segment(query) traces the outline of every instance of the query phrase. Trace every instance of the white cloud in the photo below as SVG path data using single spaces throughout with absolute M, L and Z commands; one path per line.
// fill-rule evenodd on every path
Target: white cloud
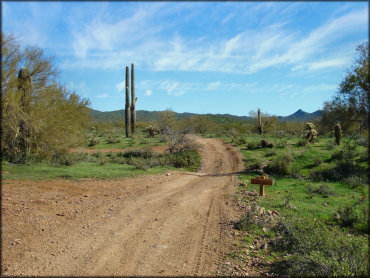
M 121 92 L 125 87 L 125 81 L 123 81 L 121 82 L 117 84 L 116 85 L 116 89 L 119 91 L 117 92 Z
M 250 92 L 253 87 L 257 86 L 257 83 L 222 83 L 218 81 L 208 83 L 190 82 L 182 82 L 174 80 L 153 81 L 151 80 L 143 80 L 137 84 L 136 88 L 141 90 L 146 91 L 146 96 L 148 91 L 152 92 L 151 88 L 155 88 L 156 91 L 162 91 L 166 92 L 170 96 L 180 96 L 188 92 L 194 92 L 198 93 L 201 92 L 221 90 L 226 92 L 227 91 L 231 92 L 234 91 Z
M 98 98 L 107 98 L 110 96 L 106 93 L 103 94 L 95 96 Z
M 209 83 L 205 89 L 207 91 L 212 91 L 216 90 L 220 87 L 221 83 L 218 81 L 210 83 Z
M 332 51 L 333 45 L 340 39 L 367 26 L 368 17 L 366 9 L 349 12 L 336 18 L 332 17 L 328 21 L 305 33 L 291 25 L 292 19 L 285 15 L 280 19 L 278 5 L 273 5 L 274 9 L 262 18 L 265 23 L 238 29 L 237 33 L 231 33 L 229 37 L 222 39 L 216 38 L 211 35 L 204 36 L 184 35 L 179 32 L 175 31 L 178 21 L 164 21 L 165 16 L 171 14 L 171 9 L 175 6 L 164 3 L 159 6 L 154 4 L 144 10 L 143 5 L 129 16 L 115 21 L 99 15 L 94 18 L 88 23 L 73 31 L 74 37 L 72 44 L 75 54 L 75 60 L 70 59 L 63 64 L 63 68 L 76 67 L 119 69 L 132 61 L 143 69 L 159 71 L 225 72 L 229 73 L 250 74 L 266 69 L 284 66 L 289 66 L 293 72 L 304 68 L 314 72 L 325 68 L 330 69 L 344 66 L 350 55 L 342 45 L 337 45 L 335 53 L 331 57 L 327 57 Z M 233 11 L 219 19 L 231 22 Z M 191 9 L 186 5 L 176 6 L 178 14 L 183 9 Z M 288 5 L 285 10 L 293 9 L 296 5 Z M 259 8 L 267 9 L 268 5 L 264 4 Z M 328 61 L 323 61 L 324 56 Z
M 152 90 L 147 89 L 145 92 L 146 97 L 147 96 L 151 96 L 152 94 Z

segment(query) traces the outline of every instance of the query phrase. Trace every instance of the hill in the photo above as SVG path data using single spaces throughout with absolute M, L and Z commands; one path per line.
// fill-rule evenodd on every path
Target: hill
M 217 123 L 222 123 L 239 122 L 250 121 L 254 119 L 247 116 L 237 116 L 229 114 L 208 114 L 182 113 L 175 113 L 175 118 L 178 119 L 186 118 L 198 115 L 202 115 L 212 120 Z M 100 122 L 117 121 L 124 121 L 124 109 L 120 110 L 105 112 L 97 111 L 99 110 L 90 109 L 90 113 L 94 121 Z M 321 116 L 321 110 L 318 110 L 312 113 L 308 113 L 300 109 L 294 113 L 288 116 L 278 116 L 279 121 L 311 121 Z M 155 111 L 137 110 L 136 113 L 137 120 L 138 122 L 142 121 L 147 122 L 151 120 L 157 120 L 161 111 Z

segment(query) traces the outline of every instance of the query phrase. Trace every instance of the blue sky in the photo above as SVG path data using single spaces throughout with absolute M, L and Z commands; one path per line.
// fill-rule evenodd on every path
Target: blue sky
M 286 116 L 300 109 L 311 112 L 321 109 L 324 101 L 330 100 L 353 60 L 356 46 L 368 39 L 368 2 L 137 2 L 10 2 L 2 1 L 2 31 L 7 34 L 13 33 L 22 45 L 36 45 L 44 50 L 46 54 L 55 56 L 55 62 L 60 72 L 59 81 L 75 92 L 91 101 L 91 108 L 103 111 L 124 109 L 124 88 L 125 68 L 133 62 L 135 66 L 136 93 L 138 97 L 137 110 L 159 111 L 170 108 L 177 112 L 210 113 L 227 113 L 237 115 L 248 115 L 250 111 L 260 108 L 263 113 Z

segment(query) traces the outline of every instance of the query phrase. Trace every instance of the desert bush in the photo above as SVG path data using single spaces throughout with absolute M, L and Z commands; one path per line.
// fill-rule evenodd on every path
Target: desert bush
M 308 193 L 312 196 L 315 194 L 320 195 L 324 197 L 328 197 L 335 194 L 333 190 L 331 190 L 329 186 L 326 184 L 322 184 L 318 186 L 315 186 L 310 184 L 310 185 L 307 186 Z
M 281 141 L 277 144 L 278 149 L 279 148 L 286 148 L 288 144 L 287 145 L 287 141 L 283 140 Z
M 359 176 L 353 175 L 348 177 L 343 180 L 344 182 L 345 183 L 349 185 L 352 189 L 361 187 L 362 186 L 366 186 L 368 184 L 368 180 L 366 176 Z
M 298 141 L 297 146 L 299 147 L 303 147 L 308 145 L 308 141 L 305 139 L 300 139 L 302 140 Z
M 248 141 L 247 148 L 250 149 L 254 149 L 258 148 L 258 146 L 257 142 L 253 141 L 249 142 Z
M 366 137 L 362 137 L 357 140 L 357 144 L 360 146 L 367 147 L 369 146 L 369 142 L 367 138 Z
M 286 153 L 284 154 L 279 156 L 273 160 L 272 161 L 265 169 L 266 173 L 270 174 L 283 175 L 281 176 L 288 175 L 289 175 L 291 171 L 291 163 L 293 159 L 292 155 L 290 153 Z
M 299 179 L 303 177 L 302 171 L 301 173 L 302 167 L 300 165 L 296 164 L 292 164 L 290 168 L 290 175 L 291 177 Z
M 277 153 L 273 150 L 270 150 L 265 153 L 265 157 L 268 157 L 273 156 Z
M 107 145 L 108 144 L 119 143 L 120 141 L 119 137 L 117 136 L 111 136 L 113 135 L 109 136 L 108 137 L 106 140 Z
M 134 169 L 142 170 L 146 171 L 149 167 L 148 161 L 144 158 L 140 157 L 131 157 L 128 163 L 133 166 L 136 168 Z
M 88 141 L 88 146 L 92 147 L 93 146 L 94 146 L 100 142 L 100 141 L 97 137 L 93 136 L 91 136 Z
M 242 145 L 247 143 L 247 142 L 246 138 L 239 138 L 236 143 L 238 145 Z
M 317 156 L 315 156 L 313 160 L 313 166 L 315 167 L 319 166 L 322 162 L 322 161 L 321 157 Z
M 195 150 L 187 150 L 185 151 L 173 153 L 170 156 L 170 160 L 172 165 L 177 168 L 186 168 L 194 171 L 199 169 L 201 165 L 201 158 L 197 151 Z
M 146 159 L 151 157 L 153 154 L 151 150 L 143 149 L 134 149 L 123 153 L 122 156 L 125 157 L 130 158 L 128 157 L 142 158 Z
M 292 254 L 289 259 L 285 260 L 285 267 L 286 274 L 293 276 L 357 276 L 366 275 L 369 271 L 367 240 L 365 237 L 349 237 L 339 229 L 335 227 L 328 227 L 318 219 L 301 218 L 285 219 L 281 218 L 279 223 L 272 229 L 281 236 L 273 242 L 273 249 Z

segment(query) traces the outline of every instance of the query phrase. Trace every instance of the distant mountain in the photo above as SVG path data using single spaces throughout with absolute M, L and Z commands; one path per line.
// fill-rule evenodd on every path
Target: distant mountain
M 99 110 L 90 109 L 90 113 L 94 121 L 100 122 L 117 121 L 124 121 L 124 109 L 120 110 L 105 112 L 97 111 Z M 278 116 L 279 120 L 284 121 L 311 121 L 321 116 L 321 110 L 318 110 L 312 113 L 308 113 L 300 109 L 291 115 L 283 117 L 284 116 Z M 212 120 L 217 123 L 224 123 L 239 122 L 250 121 L 254 119 L 247 116 L 237 116 L 229 114 L 201 114 L 204 116 Z M 137 110 L 136 113 L 137 121 L 140 122 L 142 121 L 147 122 L 151 120 L 157 120 L 161 111 L 155 111 Z M 178 119 L 186 118 L 198 115 L 200 114 L 190 113 L 175 113 L 175 118 Z
M 315 119 L 320 117 L 322 113 L 322 110 L 318 110 L 312 113 L 308 113 L 300 109 L 294 113 L 288 116 L 282 117 L 284 116 L 278 116 L 279 120 L 284 121 L 302 121 L 300 122 L 307 121 L 312 121 Z

